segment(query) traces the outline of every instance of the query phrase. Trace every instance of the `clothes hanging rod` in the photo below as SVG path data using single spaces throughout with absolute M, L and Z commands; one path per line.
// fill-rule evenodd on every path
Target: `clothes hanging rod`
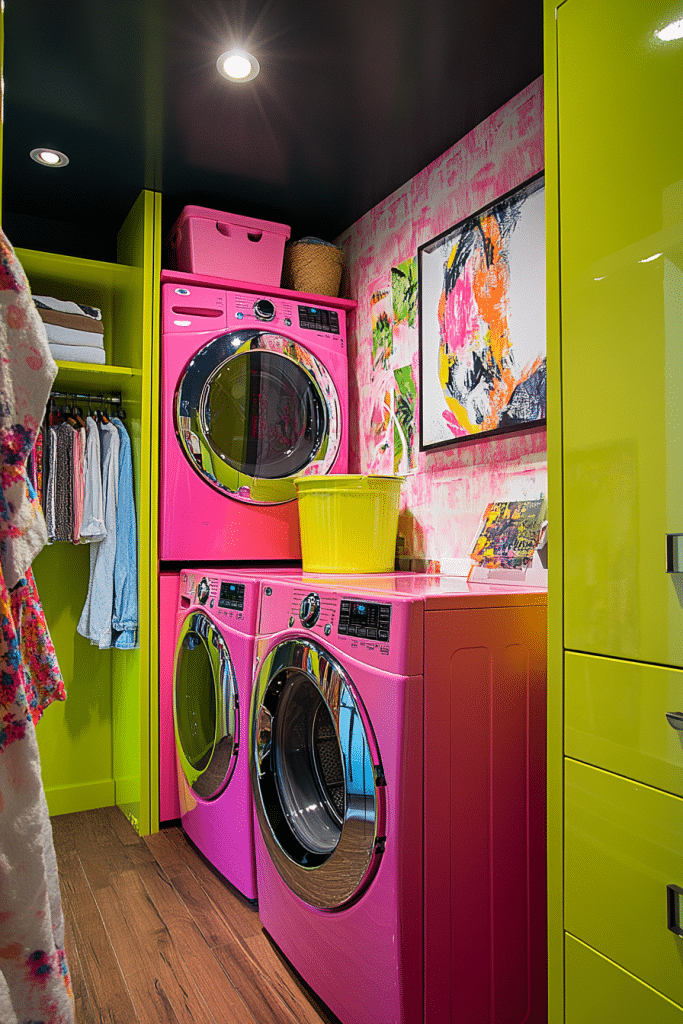
M 122 400 L 120 393 L 112 395 L 105 395 L 87 394 L 72 392 L 64 392 L 50 391 L 50 398 L 75 399 L 92 402 L 97 402 L 121 404 Z

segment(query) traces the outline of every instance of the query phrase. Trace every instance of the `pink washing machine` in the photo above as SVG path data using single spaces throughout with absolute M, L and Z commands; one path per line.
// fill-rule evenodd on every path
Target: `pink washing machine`
M 263 583 L 250 735 L 260 920 L 274 941 L 315 992 L 345 1024 L 542 1024 L 546 1019 L 545 822 L 545 752 L 546 594 L 501 585 L 473 584 L 456 577 L 393 574 L 378 577 L 281 579 Z
M 252 802 L 248 761 L 248 713 L 251 694 L 254 639 L 259 598 L 259 569 L 227 570 L 183 569 L 179 576 L 175 653 L 173 665 L 173 717 L 176 754 L 178 805 L 183 829 L 203 854 L 247 899 L 256 899 Z M 279 570 L 270 568 L 269 573 L 277 575 Z
M 294 560 L 301 557 L 295 476 L 305 474 L 345 473 L 348 465 L 348 376 L 345 312 L 356 304 L 348 300 L 327 298 L 319 304 L 314 297 L 287 291 L 164 271 L 162 275 L 162 342 L 160 536 L 160 561 Z

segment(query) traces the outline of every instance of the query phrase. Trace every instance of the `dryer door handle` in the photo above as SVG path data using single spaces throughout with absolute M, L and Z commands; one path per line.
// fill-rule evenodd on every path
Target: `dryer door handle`
M 264 705 L 261 705 L 258 713 L 256 727 L 257 727 L 256 744 L 256 764 L 259 776 L 263 775 L 262 763 L 269 754 L 271 749 L 272 739 L 272 715 Z

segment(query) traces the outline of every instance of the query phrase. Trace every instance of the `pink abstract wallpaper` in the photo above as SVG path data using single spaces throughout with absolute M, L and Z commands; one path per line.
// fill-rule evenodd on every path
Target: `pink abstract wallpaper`
M 419 452 L 419 364 L 417 295 L 417 248 L 543 170 L 543 79 L 539 78 L 407 183 L 345 231 L 337 241 L 345 250 L 347 261 L 345 293 L 359 302 L 349 330 L 350 388 L 350 472 L 405 475 L 399 531 L 399 549 L 414 568 L 430 568 L 446 572 L 466 570 L 469 552 L 488 502 L 534 499 L 547 493 L 546 435 L 543 426 L 499 436 L 469 440 L 451 447 Z

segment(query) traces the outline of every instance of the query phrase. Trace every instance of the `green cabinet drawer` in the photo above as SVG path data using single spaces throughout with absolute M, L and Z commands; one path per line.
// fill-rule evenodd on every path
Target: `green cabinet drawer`
M 567 995 L 566 1002 L 565 1024 L 683 1024 L 683 1009 L 670 1001 L 610 961 L 568 934 L 565 942 Z
M 683 886 L 683 799 L 572 760 L 565 760 L 565 929 L 678 1004 L 683 1005 L 683 939 L 667 928 L 667 885 Z
M 683 732 L 671 727 L 666 717 L 666 713 L 683 712 L 683 671 L 656 666 L 567 652 L 565 659 L 565 753 L 571 757 L 670 792 L 683 796 Z

